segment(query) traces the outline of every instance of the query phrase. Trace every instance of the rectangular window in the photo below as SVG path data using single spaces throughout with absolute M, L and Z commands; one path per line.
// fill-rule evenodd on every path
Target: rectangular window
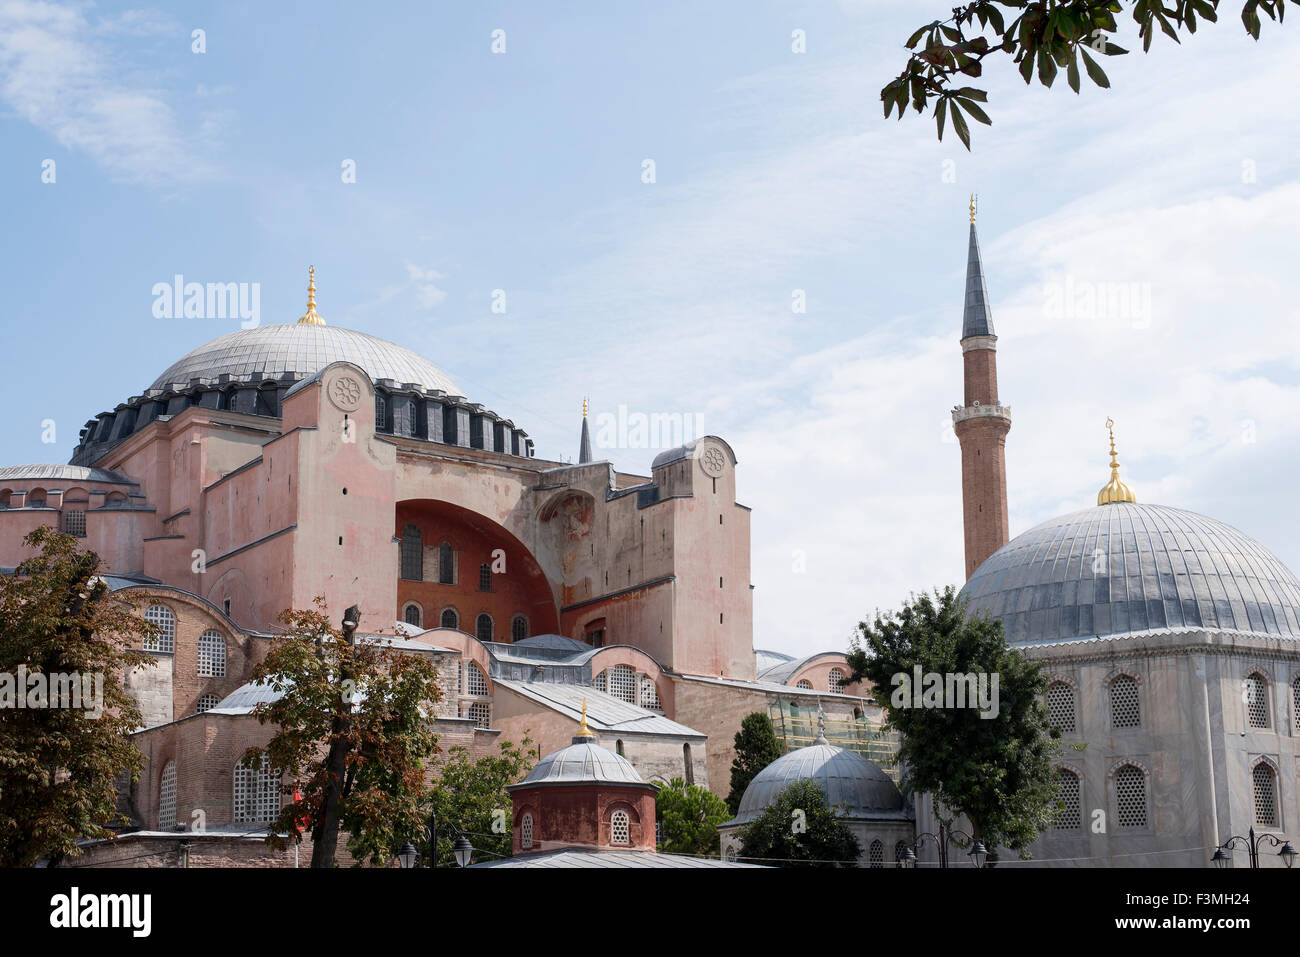
M 86 537 L 86 531 L 85 512 L 82 510 L 68 510 L 63 513 L 63 531 L 67 534 L 80 538 Z

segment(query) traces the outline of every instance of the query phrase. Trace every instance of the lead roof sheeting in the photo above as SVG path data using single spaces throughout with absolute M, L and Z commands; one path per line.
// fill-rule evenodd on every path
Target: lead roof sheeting
M 649 710 L 628 703 L 590 686 L 541 682 L 526 683 L 496 678 L 496 684 L 563 711 L 573 718 L 580 716 L 584 701 L 587 705 L 588 723 L 597 731 L 620 732 L 634 732 L 640 734 L 658 734 L 679 737 L 705 737 L 702 733 Z

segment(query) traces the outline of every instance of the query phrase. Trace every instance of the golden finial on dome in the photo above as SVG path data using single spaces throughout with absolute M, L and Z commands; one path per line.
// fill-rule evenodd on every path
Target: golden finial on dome
M 1111 476 L 1109 482 L 1098 492 L 1098 505 L 1123 502 L 1137 504 L 1137 499 L 1132 490 L 1119 479 L 1119 466 L 1114 442 L 1113 429 L 1113 419 L 1107 418 L 1106 425 L 1110 438 Z
M 970 204 L 970 223 L 974 226 L 976 219 L 976 195 L 971 193 Z
M 587 702 L 584 697 L 582 706 L 581 721 L 580 727 L 578 733 L 578 737 L 583 737 L 594 736 L 587 724 Z
M 298 319 L 298 324 L 326 325 L 325 321 L 320 317 L 316 310 L 315 295 L 314 270 L 314 265 L 309 268 L 309 291 L 307 311 L 304 315 Z

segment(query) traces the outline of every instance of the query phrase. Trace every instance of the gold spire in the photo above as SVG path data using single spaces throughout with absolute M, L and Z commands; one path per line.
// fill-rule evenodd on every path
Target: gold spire
M 1108 484 L 1101 489 L 1098 494 L 1098 505 L 1122 502 L 1137 504 L 1136 497 L 1132 490 L 1119 479 L 1119 466 L 1114 442 L 1113 429 L 1113 419 L 1107 418 L 1106 424 L 1110 438 L 1111 476 Z
M 970 203 L 970 223 L 974 226 L 976 219 L 976 198 L 975 194 L 971 194 Z
M 588 401 L 587 397 L 584 397 L 583 404 L 583 417 L 585 420 L 588 416 Z
M 304 315 L 298 319 L 298 324 L 326 325 L 325 321 L 320 317 L 316 310 L 315 295 L 314 270 L 314 265 L 309 268 L 309 291 L 307 311 Z
M 587 702 L 584 697 L 582 708 L 581 722 L 577 737 L 587 737 L 594 736 L 593 732 L 589 729 L 587 722 Z

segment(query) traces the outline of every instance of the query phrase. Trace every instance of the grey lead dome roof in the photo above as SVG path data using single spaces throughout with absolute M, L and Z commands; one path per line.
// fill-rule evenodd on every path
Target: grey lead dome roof
M 162 389 L 170 383 L 186 383 L 195 378 L 215 379 L 225 373 L 241 381 L 252 379 L 276 379 L 288 372 L 309 378 L 334 361 L 349 361 L 364 369 L 374 380 L 387 379 L 460 395 L 460 390 L 443 371 L 411 350 L 371 335 L 339 327 L 294 323 L 262 326 L 223 335 L 193 350 L 174 363 L 156 379 L 151 388 Z
M 1172 629 L 1221 630 L 1300 638 L 1300 582 L 1278 558 L 1243 533 L 1212 518 L 1166 506 L 1115 502 L 1054 518 L 1018 535 L 982 563 L 963 589 L 972 613 L 986 612 L 1002 621 L 1009 645 L 1032 645 Z
M 821 788 L 828 807 L 836 809 L 839 816 L 850 819 L 908 817 L 903 794 L 880 768 L 856 752 L 824 744 L 815 744 L 788 753 L 770 764 L 754 777 L 744 792 L 737 815 L 729 824 L 744 824 L 754 819 L 775 802 L 784 788 L 797 781 L 809 778 Z
M 601 783 L 632 784 L 646 784 L 633 765 L 625 758 L 594 743 L 594 740 L 582 740 L 544 756 L 517 787 L 539 784 Z

